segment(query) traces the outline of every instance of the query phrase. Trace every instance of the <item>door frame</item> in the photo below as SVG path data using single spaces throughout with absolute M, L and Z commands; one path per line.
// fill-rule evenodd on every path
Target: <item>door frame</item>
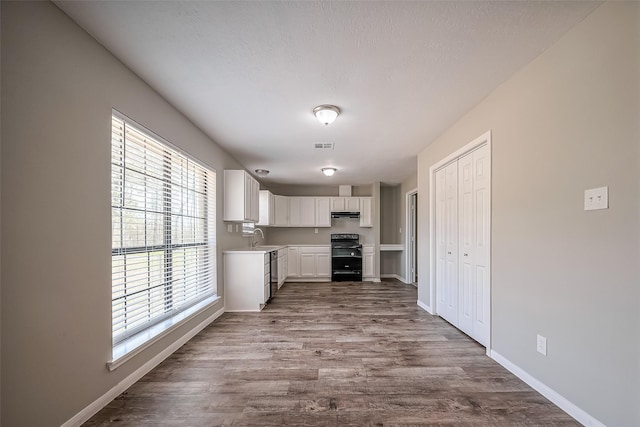
M 489 222 L 488 227 L 489 263 L 488 261 L 489 293 L 490 302 L 489 305 L 489 337 L 486 349 L 487 354 L 490 354 L 492 333 L 491 328 L 492 311 L 491 307 L 492 279 L 491 266 L 492 268 L 491 243 L 492 205 L 492 164 L 491 160 L 492 156 L 492 151 L 491 130 L 487 131 L 464 146 L 432 165 L 429 169 L 429 249 L 430 253 L 429 260 L 429 283 L 430 305 L 425 307 L 430 314 L 438 315 L 436 292 L 436 277 L 435 273 L 436 261 L 435 218 L 435 175 L 436 171 L 452 162 L 484 145 L 488 146 L 489 156 L 490 177 L 489 190 Z
M 406 237 L 405 242 L 405 282 L 409 284 L 413 284 L 412 277 L 410 273 L 411 263 L 410 255 L 413 255 L 413 251 L 411 247 L 410 235 L 411 225 L 410 227 L 411 220 L 410 205 L 412 196 L 418 194 L 418 187 L 410 190 L 405 193 L 405 211 L 406 215 L 405 222 Z M 417 251 L 417 241 L 418 237 L 417 230 L 418 221 L 416 216 L 414 235 L 415 243 L 414 247 Z M 415 267 L 417 268 L 417 257 Z M 416 210 L 417 208 L 417 199 L 416 201 Z M 417 287 L 417 280 L 416 285 Z

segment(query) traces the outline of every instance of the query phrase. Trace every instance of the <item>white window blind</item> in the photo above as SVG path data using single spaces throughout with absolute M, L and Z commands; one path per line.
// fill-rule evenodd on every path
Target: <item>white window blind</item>
M 111 193 L 112 215 L 112 329 L 114 345 L 216 293 L 216 235 L 215 224 L 216 172 L 195 162 L 143 127 L 114 113 L 112 117 Z

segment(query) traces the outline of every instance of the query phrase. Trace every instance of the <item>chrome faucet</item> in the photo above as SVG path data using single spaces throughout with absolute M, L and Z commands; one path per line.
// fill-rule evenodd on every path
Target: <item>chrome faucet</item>
M 255 228 L 253 231 L 251 241 L 251 247 L 255 247 L 257 245 L 257 241 L 255 240 L 256 232 L 259 232 L 263 240 L 264 240 L 264 236 L 263 231 L 259 228 Z

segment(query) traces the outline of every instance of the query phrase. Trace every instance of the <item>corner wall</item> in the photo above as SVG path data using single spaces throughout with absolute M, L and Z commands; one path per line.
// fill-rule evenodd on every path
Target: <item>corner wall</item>
M 1 331 L 2 426 L 50 426 L 63 424 L 222 307 L 221 301 L 142 352 L 113 372 L 108 371 L 105 364 L 111 357 L 111 287 L 110 134 L 112 106 L 217 170 L 218 253 L 229 247 L 247 245 L 238 233 L 227 233 L 222 219 L 223 169 L 241 166 L 50 2 L 2 2 L 1 137 L 2 274 Z M 218 255 L 218 294 L 224 295 L 222 258 Z
M 609 427 L 640 425 L 640 281 L 640 64 L 640 4 L 633 2 L 610 2 L 601 6 L 554 45 L 501 86 L 420 153 L 418 161 L 420 270 L 419 300 L 429 306 L 429 167 L 486 131 L 492 129 L 492 349 Z M 609 210 L 583 211 L 584 189 L 609 185 Z M 548 357 L 536 353 L 536 333 L 548 338 Z

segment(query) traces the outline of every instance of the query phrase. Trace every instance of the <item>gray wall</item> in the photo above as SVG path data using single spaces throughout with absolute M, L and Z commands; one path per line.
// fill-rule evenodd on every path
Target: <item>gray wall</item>
M 640 66 L 640 4 L 633 2 L 610 2 L 601 6 L 554 45 L 501 86 L 420 153 L 418 161 L 420 237 L 419 300 L 429 305 L 429 210 L 429 167 L 491 128 L 493 137 L 492 232 L 492 348 L 497 352 L 610 427 L 640 425 L 640 262 L 640 171 Z M 583 190 L 609 185 L 610 209 L 583 212 Z M 548 357 L 536 353 L 536 337 L 538 333 L 548 338 Z
M 2 200 L 1 330 L 2 426 L 52 426 L 62 424 L 221 307 L 220 303 L 164 338 L 113 372 L 108 371 L 105 364 L 111 357 L 110 128 L 112 106 L 213 167 L 218 171 L 218 251 L 247 243 L 236 233 L 227 233 L 222 218 L 222 170 L 241 166 L 50 2 L 2 2 L 2 70 L 1 190 Z M 221 256 L 218 260 L 218 290 L 223 295 Z
M 381 225 L 380 229 L 381 239 L 381 243 L 385 244 L 400 243 L 400 230 L 401 224 L 399 216 L 400 198 L 400 189 L 398 185 L 394 186 L 389 186 L 385 185 L 380 187 L 380 213 Z

